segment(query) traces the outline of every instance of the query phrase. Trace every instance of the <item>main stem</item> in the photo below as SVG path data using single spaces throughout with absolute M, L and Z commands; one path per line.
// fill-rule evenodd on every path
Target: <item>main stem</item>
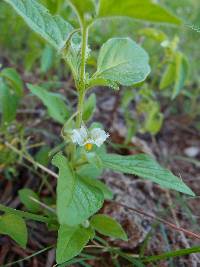
M 78 114 L 76 124 L 77 128 L 80 128 L 82 122 L 83 108 L 85 96 L 85 78 L 86 58 L 87 51 L 88 33 L 88 26 L 84 24 L 83 23 L 82 30 L 82 37 L 81 56 L 81 61 L 80 74 L 80 78 L 78 88 L 78 94 L 79 92 L 78 101 Z

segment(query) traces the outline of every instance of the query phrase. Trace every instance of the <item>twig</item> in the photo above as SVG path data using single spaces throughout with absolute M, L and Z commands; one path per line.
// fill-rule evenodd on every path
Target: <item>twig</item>
M 52 248 L 53 246 L 54 248 L 53 244 L 52 246 L 47 247 L 41 250 L 36 252 L 31 255 L 19 260 L 12 262 L 2 266 L 2 264 L 0 267 L 6 267 L 11 266 L 15 264 L 21 263 L 21 262 L 29 260 L 34 257 Z
M 45 223 L 49 223 L 51 219 L 45 216 L 34 214 L 27 212 L 15 209 L 5 206 L 1 204 L 0 205 L 0 211 L 4 211 L 3 212 L 12 214 L 17 215 L 26 219 L 29 220 L 29 219 L 32 220 Z
M 44 203 L 35 198 L 31 196 L 29 198 L 33 201 L 38 204 L 42 207 L 46 209 L 55 214 L 56 214 L 56 213 L 55 209 L 52 208 L 48 206 Z
M 5 145 L 13 151 L 31 163 L 44 171 L 50 175 L 56 178 L 57 180 L 58 176 L 58 175 L 41 164 L 33 160 L 32 158 L 25 155 L 21 153 L 21 151 L 16 148 L 11 144 L 7 142 L 5 142 Z
M 171 213 L 175 222 L 176 226 L 180 228 L 180 224 L 176 213 L 174 209 L 173 208 L 173 204 L 171 196 L 169 191 L 167 189 L 166 193 L 170 208 Z M 184 232 L 180 232 L 181 238 L 183 245 L 187 248 L 191 248 L 189 243 L 186 237 Z M 192 267 L 196 267 L 196 263 L 197 262 L 199 262 L 199 258 L 198 255 L 194 254 L 191 254 L 190 256 Z M 197 261 L 195 262 L 193 261 Z
M 200 239 L 200 235 L 199 233 L 195 233 L 186 229 L 182 228 L 183 227 L 178 227 L 174 224 L 161 218 L 155 216 L 151 214 L 145 212 L 141 210 L 130 207 L 124 204 L 120 203 L 116 201 L 112 201 L 110 200 L 108 201 L 114 204 L 118 205 L 133 211 L 137 213 L 146 217 L 148 217 L 152 219 L 153 220 L 158 221 L 166 225 L 171 228 L 175 229 L 177 231 L 182 232 L 188 235 L 189 236 L 199 239 Z

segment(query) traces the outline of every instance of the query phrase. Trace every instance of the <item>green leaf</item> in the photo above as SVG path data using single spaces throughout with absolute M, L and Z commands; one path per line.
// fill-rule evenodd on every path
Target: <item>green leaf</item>
M 179 51 L 177 51 L 173 56 L 172 60 L 167 67 L 162 77 L 160 85 L 160 89 L 163 89 L 170 86 L 174 84 L 172 96 L 172 99 L 174 99 L 180 92 L 182 88 L 183 88 L 188 75 L 189 69 L 189 65 L 187 60 L 185 56 Z
M 14 209 L 9 207 L 3 206 L 5 205 L 0 204 L 0 211 L 1 211 L 11 214 L 22 217 L 22 218 L 26 218 L 28 220 L 34 220 L 40 222 L 46 223 L 50 223 L 51 222 L 51 218 L 48 218 L 44 216 L 38 215 L 32 213 L 26 212 L 19 210 Z
M 82 165 L 78 168 L 77 168 L 76 172 L 79 176 L 84 177 L 88 177 L 94 179 L 92 178 L 97 178 L 102 175 L 103 169 L 98 167 L 94 164 L 89 164 L 91 163 Z
M 88 121 L 90 120 L 94 113 L 96 108 L 96 96 L 95 94 L 91 94 L 88 98 L 88 99 L 85 100 L 83 112 L 83 121 L 87 122 Z
M 182 23 L 181 20 L 172 14 L 166 9 L 158 4 L 150 0 L 122 0 L 124 1 L 118 0 L 100 0 L 98 15 L 99 18 L 103 17 L 122 16 L 123 16 L 146 21 L 164 23 L 170 23 L 179 25 Z
M 158 133 L 160 130 L 162 126 L 163 122 L 163 115 L 160 111 L 160 107 L 158 103 L 153 101 L 149 101 L 149 102 L 147 105 L 145 113 L 144 128 L 144 130 L 149 132 L 154 135 Z
M 22 17 L 32 30 L 38 34 L 48 42 L 56 49 L 60 51 L 64 47 L 67 40 L 69 36 L 73 29 L 73 27 L 66 21 L 59 16 L 52 16 L 46 8 L 35 0 L 3 0 L 7 3 L 13 7 L 18 14 Z
M 32 190 L 27 188 L 25 188 L 18 191 L 18 192 L 20 200 L 25 206 L 26 207 L 28 211 L 35 213 L 39 212 L 41 209 L 41 208 L 40 204 L 37 203 L 33 200 L 31 199 L 33 198 L 37 200 L 39 200 L 39 198 L 37 194 Z
M 98 188 L 99 188 L 99 190 L 103 193 L 104 197 L 104 199 L 111 200 L 113 198 L 113 194 L 111 190 L 108 187 L 108 186 L 98 179 L 92 178 L 85 176 L 85 178 L 82 174 L 82 179 L 88 183 L 89 184 Z
M 6 214 L 0 217 L 0 234 L 3 234 L 8 235 L 13 239 L 21 246 L 24 248 L 26 247 L 28 237 L 26 225 L 24 220 L 20 217 L 16 215 L 12 214 Z
M 58 122 L 62 124 L 68 119 L 69 115 L 69 111 L 61 95 L 59 94 L 49 92 L 45 89 L 39 86 L 29 84 L 27 85 L 30 91 L 40 99 L 47 108 L 48 110 L 49 115 Z
M 106 86 L 111 88 L 115 90 L 119 90 L 119 87 L 117 83 L 113 81 L 104 79 L 105 78 L 97 77 L 93 76 L 89 81 L 89 82 L 87 86 L 88 89 L 91 88 L 98 86 L 103 86 L 107 87 Z
M 101 79 L 109 81 L 112 83 L 128 86 L 138 83 L 145 80 L 150 71 L 150 68 L 148 62 L 149 60 L 148 55 L 143 48 L 142 48 L 129 38 L 112 38 L 105 43 L 102 47 L 99 54 L 97 65 L 97 72 L 94 74 L 93 79 Z
M 195 246 L 197 247 L 194 247 L 183 249 L 172 251 L 166 252 L 162 254 L 158 255 L 149 256 L 142 259 L 145 263 L 157 261 L 164 260 L 176 257 L 179 257 L 192 254 L 195 253 L 199 253 L 200 251 L 200 246 Z
M 106 215 L 99 214 L 93 216 L 90 221 L 91 225 L 93 226 L 95 230 L 104 235 L 112 237 L 121 239 L 125 241 L 129 240 L 128 239 L 126 234 L 120 224 L 114 219 L 113 218 Z
M 79 17 L 82 21 L 90 19 L 96 14 L 95 5 L 93 0 L 86 0 L 82 1 L 78 0 L 68 0 L 69 4 L 70 2 L 71 4 L 76 11 L 78 13 Z
M 49 154 L 51 150 L 52 149 L 48 146 L 43 146 L 43 148 L 42 146 L 38 152 L 37 152 L 35 156 L 35 160 L 39 163 L 44 166 L 47 166 L 49 162 Z
M 168 170 L 160 166 L 157 162 L 147 155 L 143 154 L 139 154 L 131 156 L 124 156 L 113 154 L 99 154 L 100 159 L 101 158 L 104 168 L 108 168 L 116 171 L 129 174 L 133 174 L 160 184 L 162 187 L 172 189 L 192 196 L 196 196 L 189 187 L 179 178 L 175 176 Z
M 0 104 L 1 102 L 0 110 L 2 114 L 1 123 L 4 124 L 8 124 L 12 122 L 15 119 L 19 100 L 18 96 L 13 92 L 11 88 L 9 88 L 0 78 Z
M 74 177 L 74 175 L 69 167 L 67 163 L 67 159 L 63 156 L 61 154 L 57 154 L 53 160 L 53 164 L 59 168 L 59 175 L 57 189 L 57 207 L 58 217 L 60 224 L 66 224 L 72 226 L 82 223 L 91 216 L 99 210 L 102 206 L 104 198 L 103 193 L 95 186 L 90 185 L 90 184 L 79 177 Z
M 35 0 L 3 0 L 12 6 L 15 10 L 25 21 L 29 26 L 29 27 L 43 38 L 50 44 L 59 52 L 61 53 L 64 59 L 66 59 L 72 70 L 74 77 L 77 78 L 77 74 L 79 70 L 80 60 L 80 36 L 77 34 L 73 34 L 74 30 L 72 26 L 60 16 L 56 15 L 57 16 L 52 16 L 46 8 Z M 31 54 L 31 62 L 33 58 Z M 50 51 L 44 51 L 49 53 Z M 47 64 L 47 62 L 44 63 Z
M 63 55 L 63 57 L 67 62 L 71 69 L 73 76 L 75 80 L 78 80 L 79 72 L 81 64 L 81 39 L 79 35 L 75 33 L 77 32 L 75 31 L 73 31 L 70 36 L 68 41 L 67 41 L 65 49 L 63 51 L 62 57 Z M 89 50 L 87 46 L 86 50 L 87 50 L 86 54 L 89 55 Z
M 11 85 L 17 96 L 21 97 L 23 94 L 23 84 L 22 80 L 20 76 L 16 70 L 12 68 L 6 68 L 1 71 L 0 75 L 7 79 L 9 82 L 10 80 Z
M 67 215 L 68 208 L 72 200 L 74 194 L 76 182 L 76 179 L 72 170 L 70 166 L 69 165 L 67 158 L 62 155 L 62 154 L 58 153 L 53 157 L 52 164 L 59 168 L 59 175 L 57 183 L 57 213 L 60 224 L 64 224 L 66 223 L 66 219 L 70 219 L 70 217 L 68 213 Z
M 67 208 L 64 212 L 63 216 L 64 218 L 63 223 L 64 223 L 71 226 L 76 225 L 82 223 L 92 215 L 95 213 L 102 207 L 104 198 L 103 193 L 95 186 L 93 186 L 88 183 L 77 177 L 77 181 L 74 192 L 72 198 L 72 199 Z
M 187 78 L 188 74 L 188 70 L 189 66 L 187 60 L 181 52 L 177 52 L 175 57 L 176 65 L 175 79 L 175 83 L 173 91 L 172 98 L 173 100 L 180 92 L 180 91 L 183 87 Z
M 153 110 L 152 112 L 150 112 L 147 116 L 145 123 L 145 130 L 149 132 L 153 135 L 157 134 L 160 130 L 162 126 L 163 122 L 163 118 L 164 118 L 162 113 L 158 112 L 156 114 Z
M 58 232 L 57 248 L 56 253 L 56 260 L 58 264 L 64 263 L 65 262 L 71 259 L 79 254 L 84 247 L 88 242 L 91 237 L 91 233 L 92 233 L 90 229 L 80 226 L 70 227 L 66 225 L 61 225 Z
M 173 84 L 175 80 L 176 66 L 175 62 L 173 61 L 169 63 L 166 68 L 161 80 L 160 85 L 160 89 L 162 90 Z

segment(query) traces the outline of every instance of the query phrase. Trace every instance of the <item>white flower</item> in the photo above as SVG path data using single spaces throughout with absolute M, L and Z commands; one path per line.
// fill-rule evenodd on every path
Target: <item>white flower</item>
M 85 145 L 85 141 L 87 140 L 88 134 L 87 129 L 83 126 L 82 125 L 80 129 L 73 129 L 72 132 L 71 136 L 72 142 L 81 146 Z
M 94 144 L 98 146 L 99 147 L 102 145 L 109 136 L 105 131 L 99 128 L 95 128 L 91 130 L 87 130 L 83 124 L 80 129 L 73 129 L 71 134 L 71 138 L 72 142 L 79 145 L 80 146 L 85 146 L 87 150 L 91 150 L 93 145 Z

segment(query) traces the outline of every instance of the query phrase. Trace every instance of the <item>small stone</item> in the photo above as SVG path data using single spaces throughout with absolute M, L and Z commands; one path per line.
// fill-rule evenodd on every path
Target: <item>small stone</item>
M 196 157 L 200 152 L 200 148 L 198 147 L 189 147 L 185 149 L 184 152 L 186 156 L 191 157 Z

